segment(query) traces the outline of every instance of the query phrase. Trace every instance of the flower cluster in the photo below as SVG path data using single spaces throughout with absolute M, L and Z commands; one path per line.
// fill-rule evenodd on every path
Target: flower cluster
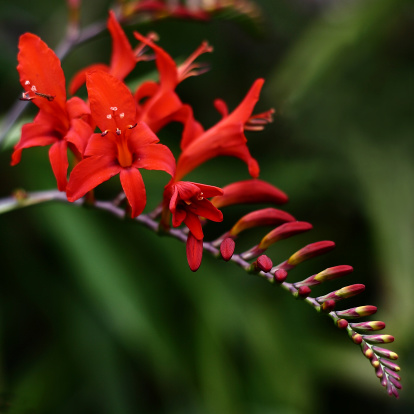
M 263 84 L 262 78 L 255 81 L 245 97 L 235 110 L 230 114 L 224 101 L 218 100 L 214 103 L 223 118 L 215 125 L 207 130 L 195 119 L 192 107 L 182 102 L 176 91 L 176 86 L 186 78 L 204 72 L 203 67 L 194 62 L 201 54 L 213 51 L 205 41 L 185 62 L 177 66 L 169 54 L 155 43 L 157 37 L 154 33 L 144 36 L 136 32 L 137 45 L 133 49 L 114 14 L 110 12 L 107 26 L 112 38 L 112 53 L 110 65 L 94 64 L 76 73 L 69 86 L 69 90 L 72 95 L 85 83 L 88 95 L 87 102 L 78 97 L 67 99 L 65 78 L 59 60 L 55 54 L 38 36 L 28 33 L 21 36 L 19 44 L 18 69 L 21 84 L 24 89 L 21 100 L 31 100 L 40 110 L 34 120 L 23 127 L 20 141 L 16 144 L 12 157 L 12 166 L 20 161 L 22 150 L 29 147 L 50 145 L 49 158 L 59 191 L 65 191 L 69 202 L 73 202 L 86 195 L 92 198 L 92 189 L 118 174 L 131 217 L 139 217 L 146 205 L 146 192 L 140 169 L 165 171 L 170 177 L 163 194 L 160 226 L 167 230 L 171 223 L 175 228 L 184 223 L 188 228 L 187 255 L 190 268 L 195 271 L 201 263 L 204 236 L 201 223 L 207 220 L 222 221 L 224 215 L 207 199 L 223 194 L 220 188 L 202 183 L 185 182 L 185 176 L 200 165 L 217 156 L 231 156 L 239 158 L 247 164 L 250 175 L 255 179 L 259 173 L 259 166 L 248 150 L 244 130 L 259 130 L 271 120 L 272 110 L 258 115 L 251 115 Z M 143 82 L 135 91 L 131 91 L 123 81 L 139 61 L 148 60 L 147 49 L 154 57 L 160 80 Z M 179 153 L 176 159 L 168 147 L 160 142 L 156 134 L 170 122 L 180 122 L 183 126 Z M 74 165 L 69 168 L 68 149 L 73 155 Z M 277 191 L 269 183 L 262 191 Z M 245 192 L 242 185 L 238 192 Z
M 118 174 L 122 189 L 122 199 L 126 201 L 126 213 L 136 219 L 145 216 L 151 227 L 172 234 L 171 227 L 185 227 L 179 231 L 179 238 L 186 240 L 187 261 L 193 272 L 199 268 L 204 250 L 238 264 L 248 272 L 258 274 L 274 284 L 279 284 L 296 298 L 304 300 L 319 312 L 329 314 L 338 328 L 346 330 L 353 342 L 360 345 L 389 394 L 397 396 L 400 388 L 399 366 L 394 362 L 398 354 L 377 345 L 394 341 L 391 335 L 370 334 L 384 328 L 385 324 L 379 320 L 349 324 L 348 320 L 372 315 L 377 309 L 373 306 L 361 306 L 339 311 L 335 310 L 337 302 L 362 292 L 365 287 L 361 284 L 350 285 L 321 296 L 311 297 L 313 286 L 350 274 L 353 268 L 345 265 L 331 267 L 301 281 L 290 283 L 286 281 L 289 271 L 307 260 L 334 249 L 334 242 L 322 241 L 307 245 L 276 266 L 264 252 L 275 242 L 312 229 L 311 223 L 298 221 L 288 213 L 272 206 L 287 202 L 285 193 L 259 178 L 259 166 L 248 150 L 245 131 L 261 131 L 272 119 L 273 110 L 253 115 L 264 81 L 257 79 L 234 111 L 229 111 L 224 101 L 216 100 L 214 104 L 222 119 L 207 130 L 195 117 L 193 108 L 182 101 L 176 91 L 177 85 L 188 77 L 203 73 L 204 67 L 194 61 L 202 54 L 212 52 L 212 47 L 204 42 L 183 64 L 177 65 L 168 53 L 156 44 L 157 34 L 144 35 L 134 32 L 137 45 L 133 48 L 114 15 L 111 11 L 107 26 L 112 38 L 112 57 L 109 65 L 95 64 L 83 69 L 75 75 L 68 88 L 72 96 L 85 83 L 88 96 L 86 101 L 78 97 L 67 99 L 65 78 L 58 57 L 38 36 L 27 33 L 20 37 L 17 67 L 23 91 L 21 100 L 32 101 L 39 109 L 34 121 L 23 126 L 20 141 L 16 144 L 12 157 L 12 166 L 20 162 L 22 150 L 29 147 L 50 145 L 49 158 L 60 194 L 71 203 L 83 198 L 94 204 L 94 188 Z M 218 156 L 237 157 L 245 163 L 251 179 L 230 183 L 222 189 L 211 184 L 186 181 L 185 177 L 197 167 Z M 220 222 L 224 219 L 221 209 L 231 204 L 268 204 L 272 207 L 256 209 L 240 218 L 228 231 L 212 242 L 204 241 L 204 226 L 209 221 Z M 159 207 L 149 215 L 142 215 L 146 205 L 146 191 L 140 169 L 167 172 Z M 159 77 L 158 81 L 145 81 L 133 92 L 123 81 L 139 62 L 154 57 Z M 258 243 L 243 253 L 235 254 L 235 241 L 244 230 L 263 226 L 274 226 Z M 157 133 L 171 122 L 181 123 L 180 152 L 174 156 L 169 147 L 160 142 Z

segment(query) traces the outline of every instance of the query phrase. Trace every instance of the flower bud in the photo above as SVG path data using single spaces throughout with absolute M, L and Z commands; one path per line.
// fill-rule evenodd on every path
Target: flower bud
M 283 283 L 286 280 L 288 273 L 286 270 L 282 269 L 276 269 L 276 271 L 274 273 L 274 278 L 275 282 L 279 283 Z
M 401 381 L 401 377 L 395 372 L 389 368 L 387 367 L 385 367 L 383 371 L 387 373 L 387 375 L 391 376 L 396 379 L 396 380 Z
M 385 328 L 385 323 L 381 321 L 368 321 L 370 322 L 355 323 L 351 323 L 350 326 L 353 329 L 359 332 L 363 332 L 376 331 L 381 330 Z
M 362 351 L 365 356 L 369 359 L 371 359 L 374 355 L 374 354 L 372 350 L 368 345 L 369 344 L 364 343 L 363 345 L 362 343 Z
M 400 370 L 400 366 L 395 363 L 386 359 L 382 358 L 380 358 L 381 363 L 385 366 L 393 371 L 399 372 Z
M 365 341 L 371 344 L 384 343 L 390 343 L 394 341 L 394 337 L 390 335 L 364 335 L 362 336 Z
M 365 287 L 363 284 L 355 284 L 353 285 L 347 286 L 323 296 L 316 298 L 317 301 L 320 302 L 330 299 L 337 301 L 351 297 L 356 295 L 364 291 Z
M 298 291 L 294 293 L 294 297 L 295 297 L 298 299 L 304 299 L 310 295 L 311 291 L 311 289 L 307 286 L 302 286 L 297 290 Z
M 336 303 L 334 300 L 330 299 L 329 299 L 325 301 L 324 301 L 321 306 L 321 311 L 325 313 L 328 313 L 332 311 L 335 307 Z
M 392 360 L 396 360 L 398 359 L 398 355 L 396 353 L 384 348 L 373 346 L 372 348 L 374 352 L 378 355 Z
M 224 239 L 220 246 L 220 253 L 224 261 L 229 261 L 233 255 L 235 248 L 235 244 L 234 240 L 230 238 L 225 238 L 227 239 Z
M 331 241 L 322 241 L 310 244 L 304 247 L 292 255 L 287 261 L 288 265 L 295 266 L 304 261 L 317 256 L 325 253 L 331 250 L 335 247 L 335 243 Z M 311 229 L 311 227 L 301 230 L 304 231 Z
M 348 326 L 348 322 L 344 319 L 338 319 L 335 323 L 338 328 L 341 329 L 346 329 Z
M 376 313 L 377 309 L 375 306 L 369 305 L 364 305 L 366 306 L 361 306 L 345 310 L 339 311 L 336 312 L 338 316 L 349 319 L 354 319 L 366 316 L 372 315 L 372 314 Z

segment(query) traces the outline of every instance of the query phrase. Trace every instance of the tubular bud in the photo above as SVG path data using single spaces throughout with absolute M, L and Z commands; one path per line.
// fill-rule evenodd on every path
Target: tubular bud
M 294 297 L 295 297 L 298 299 L 304 299 L 310 295 L 311 291 L 311 289 L 307 286 L 302 286 L 297 290 L 298 291 L 294 293 Z
M 380 361 L 383 365 L 392 370 L 398 372 L 400 371 L 400 366 L 395 363 L 386 359 L 380 358 Z
M 374 352 L 380 356 L 393 360 L 397 360 L 398 359 L 398 355 L 396 353 L 384 348 L 373 346 L 372 348 Z
M 314 276 L 315 280 L 320 283 L 322 283 L 326 281 L 335 279 L 346 275 L 352 272 L 353 270 L 352 266 L 345 265 L 342 265 L 333 267 L 326 269 Z
M 388 379 L 396 388 L 401 389 L 402 389 L 402 385 L 394 378 L 391 375 Z M 398 396 L 398 393 L 397 394 Z
M 365 341 L 371 344 L 382 343 L 390 343 L 394 341 L 394 337 L 390 335 L 364 335 L 362 336 Z
M 361 317 L 368 316 L 373 314 L 377 312 L 377 307 L 370 305 L 367 305 L 363 306 L 352 308 L 346 310 L 338 311 L 336 312 L 338 316 L 345 318 L 352 319 L 360 318 Z
M 356 295 L 364 291 L 365 287 L 363 284 L 355 284 L 353 285 L 347 286 L 323 296 L 316 298 L 317 301 L 320 302 L 330 299 L 337 301 L 351 297 Z
M 360 344 L 362 343 L 363 339 L 362 335 L 359 334 L 354 332 L 350 335 L 351 339 L 354 343 L 359 345 Z
M 366 358 L 371 359 L 374 355 L 374 354 L 371 348 L 365 343 L 363 344 L 362 345 L 362 351 Z
M 377 377 L 381 379 L 384 375 L 384 371 L 381 365 L 380 365 L 376 367 L 375 372 Z
M 359 332 L 365 332 L 376 331 L 381 330 L 385 328 L 385 323 L 381 321 L 367 321 L 369 322 L 355 323 L 351 323 L 350 326 L 353 329 Z
M 378 359 L 374 354 L 370 360 L 371 361 L 371 365 L 375 368 L 376 368 L 380 367 L 380 363 Z
M 385 371 L 387 375 L 391 376 L 396 379 L 396 380 L 401 381 L 401 377 L 395 372 L 392 370 L 386 367 L 384 369 L 384 373 Z
M 310 244 L 304 247 L 292 255 L 287 261 L 288 265 L 295 266 L 304 261 L 314 257 L 325 253 L 331 250 L 335 247 L 335 243 L 331 241 L 322 241 Z M 312 227 L 308 228 L 301 231 L 305 231 L 311 229 Z
M 272 208 L 267 208 L 265 209 L 257 210 L 247 214 L 240 219 L 236 223 L 229 232 L 230 237 L 234 237 L 238 235 L 243 231 L 250 228 L 255 227 L 263 226 L 280 224 L 281 223 L 294 221 L 296 219 L 291 215 L 281 210 L 276 209 Z
M 305 222 L 289 222 L 284 224 L 277 227 L 266 235 L 261 241 L 258 245 L 259 249 L 265 250 L 273 244 L 278 241 L 292 236 L 299 233 L 312 229 L 312 224 Z

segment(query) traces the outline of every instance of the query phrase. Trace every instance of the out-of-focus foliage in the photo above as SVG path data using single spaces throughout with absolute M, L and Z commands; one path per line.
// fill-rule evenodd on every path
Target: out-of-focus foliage
M 1 281 L 0 298 L 1 324 L 0 413 L 80 413 L 119 414 L 138 413 L 326 413 L 370 410 L 380 412 L 412 412 L 414 404 L 410 387 L 413 382 L 412 344 L 414 244 L 414 167 L 413 136 L 414 4 L 409 0 L 312 1 L 302 0 L 258 0 L 266 18 L 262 37 L 254 37 L 234 22 L 218 20 L 206 23 L 167 20 L 134 28 L 143 32 L 158 31 L 161 45 L 174 57 L 183 58 L 206 38 L 215 48 L 214 54 L 204 57 L 213 69 L 200 77 L 187 79 L 179 88 L 184 101 L 193 104 L 197 115 L 207 126 L 217 119 L 211 101 L 220 96 L 234 108 L 256 77 L 266 77 L 265 96 L 256 109 L 276 108 L 276 122 L 265 132 L 249 136 L 252 153 L 261 163 L 262 177 L 286 191 L 290 197 L 288 209 L 296 218 L 314 223 L 314 231 L 271 248 L 270 255 L 275 263 L 308 242 L 329 239 L 337 241 L 336 251 L 294 272 L 299 280 L 329 266 L 348 263 L 356 268 L 348 283 L 366 283 L 368 292 L 354 303 L 379 305 L 378 318 L 387 322 L 387 331 L 397 337 L 393 349 L 400 354 L 404 389 L 398 402 L 388 398 L 361 352 L 329 322 L 283 292 L 227 263 L 216 261 L 206 255 L 200 270 L 195 275 L 188 270 L 183 244 L 157 236 L 130 222 L 121 222 L 105 214 L 65 205 L 43 205 L 0 216 Z M 25 31 L 33 31 L 54 47 L 65 34 L 65 2 L 39 1 L 1 2 L 0 17 L 2 117 L 21 91 L 15 69 L 18 36 Z M 5 196 L 18 187 L 36 191 L 56 186 L 43 148 L 27 150 L 19 167 L 9 167 L 10 150 L 0 153 L 0 194 Z M 105 34 L 70 54 L 62 65 L 69 75 L 91 62 L 109 60 L 109 36 Z M 223 160 L 198 169 L 191 178 L 201 177 L 207 184 L 226 185 L 233 177 L 222 174 L 229 162 L 240 176 L 246 169 L 238 160 Z M 85 2 L 82 18 L 84 24 L 105 18 L 109 2 Z M 149 173 L 144 177 L 153 208 L 163 186 L 161 175 Z M 151 63 L 141 63 L 128 79 L 131 83 L 151 72 Z M 250 233 L 241 243 L 251 244 L 259 235 Z M 178 129 L 160 138 L 173 141 Z M 226 211 L 231 227 L 232 210 Z M 332 290 L 342 285 L 332 282 Z

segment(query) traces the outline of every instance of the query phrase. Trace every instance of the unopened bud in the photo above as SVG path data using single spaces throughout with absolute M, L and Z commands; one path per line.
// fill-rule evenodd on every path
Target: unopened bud
M 371 344 L 386 343 L 390 343 L 394 341 L 394 337 L 390 335 L 363 335 L 363 339 L 367 342 Z
M 282 269 L 277 269 L 274 273 L 274 278 L 275 282 L 279 283 L 283 283 L 286 280 L 288 273 L 286 270 Z
M 348 325 L 348 322 L 344 319 L 339 319 L 335 322 L 336 324 L 336 326 L 340 329 L 346 329 Z
M 395 363 L 386 359 L 380 358 L 381 363 L 385 366 L 393 371 L 399 372 L 400 370 L 400 366 Z
M 259 249 L 265 250 L 273 244 L 280 240 L 291 237 L 292 236 L 312 229 L 312 224 L 305 222 L 288 222 L 277 227 L 266 235 L 261 241 L 258 246 Z
M 336 312 L 338 316 L 349 319 L 354 319 L 366 316 L 369 316 L 377 312 L 377 307 L 370 305 L 366 305 L 364 306 L 363 306 L 352 308 L 346 310 L 338 311 Z
M 260 255 L 257 260 L 254 262 L 257 268 L 258 269 L 264 272 L 269 272 L 271 269 L 273 265 L 272 261 L 271 260 L 268 256 L 264 255 Z
M 292 266 L 296 266 L 304 261 L 314 257 L 325 253 L 331 250 L 335 247 L 335 243 L 331 241 L 321 241 L 314 243 L 310 244 L 304 247 L 292 255 L 287 261 L 288 264 Z M 310 230 L 311 227 L 306 229 L 307 230 Z
M 335 307 L 336 303 L 334 300 L 330 299 L 329 299 L 325 301 L 324 301 L 321 306 L 321 311 L 325 313 L 328 313 L 332 311 Z
M 351 297 L 356 295 L 364 291 L 366 287 L 362 284 L 355 284 L 353 285 L 347 286 L 323 296 L 316 298 L 317 301 L 320 302 L 330 299 L 337 301 Z
M 350 326 L 353 329 L 359 332 L 365 332 L 376 331 L 381 330 L 385 328 L 385 323 L 381 321 L 367 321 L 369 322 L 355 323 L 351 323 Z
M 338 278 L 348 274 L 352 272 L 353 270 L 352 266 L 345 265 L 342 265 L 333 267 L 324 270 L 316 275 L 315 276 L 315 280 L 319 282 L 320 283 Z
M 351 340 L 356 344 L 361 344 L 363 340 L 363 338 L 360 334 L 356 333 L 352 333 L 351 336 Z
M 380 365 L 380 363 L 378 359 L 374 354 L 371 359 L 370 358 L 371 364 L 374 368 L 378 368 Z
M 310 295 L 311 291 L 311 289 L 307 286 L 301 286 L 294 295 L 296 298 L 300 299 L 304 299 Z
M 233 255 L 235 248 L 235 244 L 234 240 L 230 238 L 227 238 L 221 243 L 220 248 L 220 253 L 224 261 L 229 261 Z
M 396 379 L 396 380 L 401 381 L 401 377 L 395 372 L 387 367 L 385 367 L 384 369 L 384 373 L 385 372 L 390 376 L 391 376 Z M 382 360 L 381 361 L 382 363 Z
M 372 348 L 375 353 L 380 356 L 393 360 L 397 360 L 398 358 L 398 354 L 387 349 L 375 346 L 372 347 Z

